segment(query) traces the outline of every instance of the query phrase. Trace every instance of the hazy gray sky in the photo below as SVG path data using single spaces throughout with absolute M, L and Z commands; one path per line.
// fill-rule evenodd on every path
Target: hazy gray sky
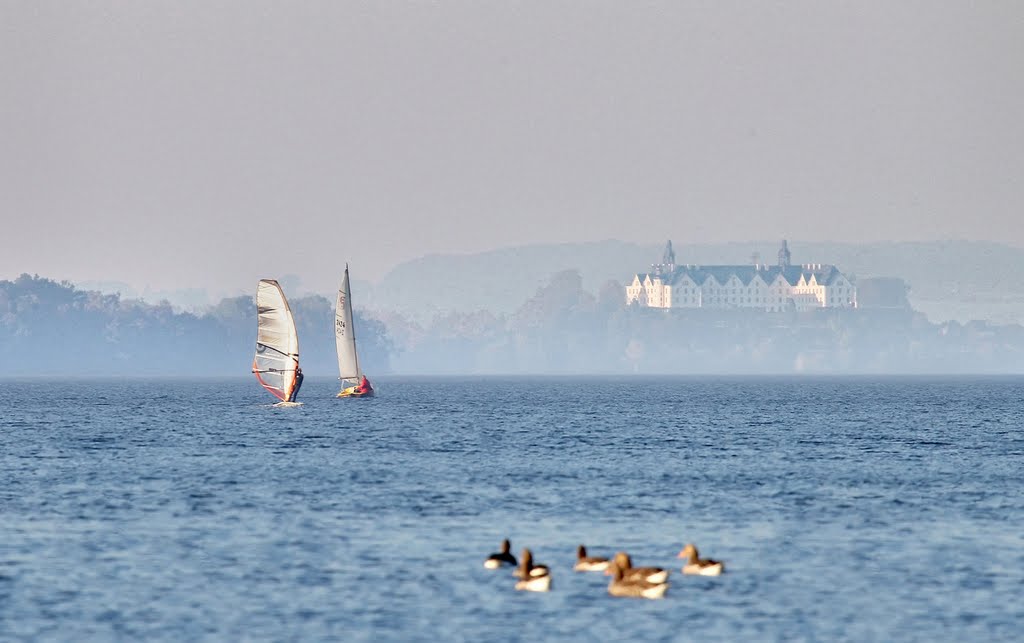
M 331 289 L 347 260 L 356 278 L 371 279 L 398 262 L 428 253 L 469 252 L 512 244 L 613 238 L 648 242 L 770 239 L 851 240 L 967 238 L 1024 244 L 1024 5 L 1012 2 L 253 2 L 51 2 L 0 0 L 0 279 L 26 271 L 71 280 L 115 279 L 158 288 L 191 286 L 255 288 L 257 278 L 294 272 L 309 287 Z

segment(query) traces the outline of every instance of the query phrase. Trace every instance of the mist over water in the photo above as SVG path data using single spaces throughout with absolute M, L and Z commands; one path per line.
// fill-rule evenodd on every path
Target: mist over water
M 1024 579 L 1023 502 L 1018 483 L 1024 440 L 1019 407 L 1024 379 L 1012 378 L 378 378 L 373 400 L 335 400 L 335 380 L 309 377 L 302 390 L 303 407 L 277 410 L 253 379 L 4 380 L 0 385 L 0 489 L 5 539 L 0 554 L 0 638 L 170 639 L 519 640 L 523 638 L 607 638 L 626 627 L 634 639 L 1010 640 L 1020 635 L 1024 614 L 1016 598 Z M 627 549 L 637 563 L 674 568 L 668 597 L 659 603 L 610 598 L 604 576 L 570 572 L 576 546 L 582 542 L 597 556 Z M 507 571 L 484 571 L 482 561 L 505 536 L 553 568 L 553 591 L 543 596 L 516 593 Z M 674 554 L 689 540 L 728 566 L 721 578 L 683 578 Z

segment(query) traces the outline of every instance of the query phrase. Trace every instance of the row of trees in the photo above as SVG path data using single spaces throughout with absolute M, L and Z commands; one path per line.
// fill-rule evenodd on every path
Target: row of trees
M 167 375 L 227 375 L 247 371 L 252 359 L 256 333 L 256 307 L 252 296 L 226 299 L 202 315 L 175 311 L 167 302 L 153 304 L 75 288 L 73 284 L 23 274 L 14 281 L 0 281 L 0 354 L 3 358 L 0 374 Z M 304 370 L 311 374 L 329 374 L 336 370 L 333 303 L 315 294 L 290 301 L 297 324 Z M 382 323 L 356 314 L 361 359 L 370 373 L 388 372 L 391 347 Z
M 369 373 L 434 373 L 662 373 L 1019 372 L 1024 369 L 1024 327 L 1016 325 L 929 323 L 924 316 L 906 308 L 883 310 L 819 310 L 803 313 L 760 313 L 748 310 L 659 310 L 625 306 L 622 285 L 608 281 L 595 296 L 585 289 L 578 271 L 559 272 L 510 315 L 496 315 L 487 311 L 441 314 L 425 325 L 393 313 L 356 313 L 361 361 Z M 74 288 L 73 284 L 24 275 L 13 281 L 0 281 L 0 374 L 185 374 L 222 375 L 248 371 L 254 343 L 256 311 L 252 296 L 225 299 L 202 315 L 178 312 L 165 302 L 156 305 Z M 298 328 L 304 370 L 311 375 L 334 374 L 333 302 L 314 294 L 291 301 Z

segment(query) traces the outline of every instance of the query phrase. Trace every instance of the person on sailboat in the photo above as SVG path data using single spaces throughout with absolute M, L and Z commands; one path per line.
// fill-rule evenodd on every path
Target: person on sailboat
M 296 402 L 298 393 L 303 381 L 304 377 L 302 372 L 301 367 L 296 366 L 296 374 L 295 385 L 290 397 L 288 400 L 290 402 Z
M 355 392 L 360 394 L 367 393 L 372 391 L 372 387 L 369 381 L 365 375 L 363 375 L 359 385 L 355 388 Z

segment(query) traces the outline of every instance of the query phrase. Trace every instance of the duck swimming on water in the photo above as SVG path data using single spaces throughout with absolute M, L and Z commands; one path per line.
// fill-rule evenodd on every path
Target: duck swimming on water
M 608 567 L 610 562 L 607 558 L 597 557 L 592 557 L 588 556 L 585 546 L 581 544 L 577 549 L 577 560 L 573 570 L 578 572 L 585 571 L 605 571 Z
M 631 597 L 655 599 L 662 598 L 665 594 L 669 585 L 667 582 L 655 583 L 639 578 L 626 579 L 621 568 L 614 564 L 612 573 L 613 577 L 608 587 L 608 593 L 613 596 L 620 597 Z
M 528 591 L 545 592 L 550 590 L 551 582 L 551 576 L 548 567 L 544 565 L 534 565 L 531 551 L 525 548 L 522 552 L 520 565 L 514 573 L 515 576 L 521 579 L 515 583 L 515 590 Z
M 629 580 L 638 579 L 657 584 L 665 583 L 668 578 L 668 571 L 662 568 L 656 567 L 643 567 L 637 568 L 632 566 L 632 561 L 628 554 L 624 552 L 617 552 L 614 557 L 612 562 L 605 572 L 605 574 L 614 576 L 617 569 L 621 570 L 624 579 Z
M 517 559 L 510 553 L 510 542 L 507 538 L 502 541 L 500 551 L 492 554 L 485 560 L 484 567 L 488 569 L 496 569 L 503 566 L 517 566 Z
M 685 558 L 687 560 L 682 569 L 682 573 L 686 574 L 714 576 L 720 575 L 724 570 L 724 563 L 710 559 L 700 559 L 698 551 L 694 544 L 687 544 L 678 555 L 678 558 Z

